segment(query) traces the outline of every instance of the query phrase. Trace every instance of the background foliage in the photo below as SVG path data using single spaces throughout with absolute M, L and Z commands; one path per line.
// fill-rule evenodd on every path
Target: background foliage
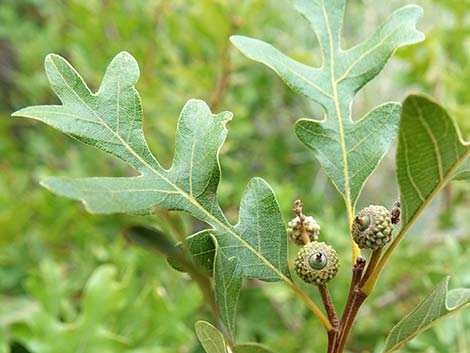
M 307 24 L 286 1 L 255 0 L 238 2 L 221 0 L 187 1 L 88 1 L 2 0 L 0 8 L 0 352 L 62 352 L 66 341 L 70 351 L 105 352 L 202 352 L 192 329 L 196 320 L 210 317 L 196 286 L 186 276 L 169 268 L 164 258 L 129 245 L 121 236 L 125 226 L 136 223 L 157 224 L 176 240 L 201 228 L 201 224 L 168 214 L 150 217 L 94 216 L 87 214 L 79 203 L 56 197 L 36 184 L 42 175 L 127 175 L 127 166 L 36 122 L 9 119 L 10 112 L 27 105 L 56 102 L 43 73 L 43 59 L 50 51 L 63 55 L 78 69 L 92 88 L 96 88 L 108 62 L 119 51 L 126 50 L 136 57 L 142 72 L 137 87 L 143 99 L 146 135 L 163 166 L 168 166 L 172 159 L 177 115 L 188 98 L 204 98 L 215 111 L 230 110 L 234 115 L 222 153 L 221 204 L 231 221 L 236 221 L 241 194 L 250 178 L 261 175 L 276 191 L 285 219 L 292 218 L 292 200 L 302 197 L 306 212 L 315 216 L 322 226 L 321 237 L 336 246 L 346 265 L 350 253 L 344 205 L 310 153 L 295 136 L 292 123 L 300 117 L 320 114 L 319 108 L 291 92 L 272 72 L 244 58 L 228 41 L 229 34 L 244 34 L 273 43 L 285 53 L 308 64 L 319 64 L 319 48 Z M 385 338 L 385 333 L 449 272 L 454 273 L 451 286 L 470 286 L 469 262 L 470 256 L 470 186 L 455 181 L 432 204 L 402 244 L 361 315 L 350 345 L 353 351 L 372 352 L 379 336 Z M 358 117 L 385 100 L 402 100 L 410 90 L 421 90 L 435 97 L 454 115 L 468 140 L 470 135 L 468 85 L 464 78 L 470 76 L 470 25 L 464 14 L 468 1 L 414 1 L 423 7 L 425 15 L 419 25 L 428 38 L 423 43 L 400 50 L 381 76 L 366 87 L 352 107 Z M 282 285 L 247 281 L 240 297 L 238 340 L 262 342 L 279 352 L 311 352 L 313 348 L 326 343 L 319 323 Z M 419 337 L 403 348 L 402 352 L 468 352 L 470 319 L 462 312 Z M 346 48 L 367 37 L 396 7 L 410 2 L 402 1 L 349 1 L 343 39 Z M 374 203 L 392 204 L 397 197 L 393 152 L 389 154 L 368 182 L 358 207 Z M 333 298 L 343 303 L 350 272 L 345 265 L 331 288 Z M 178 222 L 177 232 L 170 225 Z

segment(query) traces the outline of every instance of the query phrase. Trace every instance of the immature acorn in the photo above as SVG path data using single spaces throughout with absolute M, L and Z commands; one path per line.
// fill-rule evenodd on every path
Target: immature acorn
M 288 222 L 288 227 L 287 232 L 290 239 L 299 245 L 303 245 L 304 243 L 302 238 L 301 223 L 298 216 Z M 314 218 L 310 216 L 305 216 L 303 223 L 305 229 L 311 241 L 317 241 L 320 230 L 320 226 Z
M 333 278 L 334 278 L 339 268 L 339 263 L 336 251 L 330 246 L 322 242 L 313 241 L 302 247 L 297 255 L 295 262 L 295 270 L 297 274 L 304 282 L 319 285 L 324 284 Z
M 392 216 L 389 210 L 382 206 L 376 205 L 371 205 L 363 209 L 358 213 L 352 224 L 352 235 L 354 240 L 360 248 L 368 248 L 374 250 L 376 250 L 384 246 L 391 241 L 393 228 L 392 220 Z

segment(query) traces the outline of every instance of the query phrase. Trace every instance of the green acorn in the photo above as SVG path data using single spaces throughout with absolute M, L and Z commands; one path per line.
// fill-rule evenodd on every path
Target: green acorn
M 393 228 L 392 220 L 392 216 L 389 210 L 382 206 L 376 205 L 371 205 L 363 209 L 358 213 L 352 224 L 352 235 L 354 240 L 360 248 L 368 248 L 374 250 L 376 250 L 384 246 L 391 241 Z
M 339 263 L 336 251 L 330 246 L 322 242 L 313 241 L 302 247 L 297 255 L 295 262 L 295 270 L 297 274 L 304 282 L 319 285 L 324 284 L 335 277 L 339 267 Z
M 288 222 L 288 227 L 287 232 L 290 239 L 299 245 L 303 245 L 304 243 L 302 239 L 301 223 L 298 216 Z M 305 216 L 303 223 L 305 229 L 311 241 L 317 241 L 320 230 L 320 226 L 314 218 L 310 216 Z

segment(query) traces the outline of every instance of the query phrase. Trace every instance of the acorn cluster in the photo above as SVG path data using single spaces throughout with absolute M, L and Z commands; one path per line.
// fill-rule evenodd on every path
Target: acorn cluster
M 320 226 L 314 218 L 310 216 L 306 216 L 302 214 L 302 202 L 296 201 L 294 210 L 298 215 L 288 223 L 287 233 L 290 239 L 295 243 L 302 246 L 295 260 L 295 272 L 304 282 L 317 285 L 322 285 L 334 278 L 339 268 L 339 261 L 336 251 L 330 246 L 323 242 L 318 242 L 318 238 L 320 230 Z M 367 248 L 375 251 L 381 248 L 392 240 L 393 225 L 399 223 L 400 213 L 400 204 L 397 202 L 391 212 L 383 206 L 375 205 L 371 205 L 361 210 L 355 218 L 351 226 L 351 230 L 353 238 L 360 248 Z
M 295 262 L 295 272 L 304 282 L 317 285 L 322 285 L 334 278 L 339 268 L 339 261 L 336 251 L 330 246 L 322 242 L 317 242 L 320 230 L 320 226 L 316 220 L 310 216 L 306 216 L 302 214 L 302 205 L 300 201 L 296 201 L 294 210 L 298 215 L 288 223 L 287 233 L 291 241 L 298 245 L 303 245 L 297 255 Z M 306 244 L 303 242 L 309 240 Z

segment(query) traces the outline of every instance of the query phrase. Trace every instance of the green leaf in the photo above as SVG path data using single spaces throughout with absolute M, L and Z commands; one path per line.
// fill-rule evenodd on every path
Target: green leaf
M 356 93 L 379 73 L 395 50 L 401 46 L 418 42 L 424 38 L 423 34 L 415 29 L 415 25 L 422 12 L 421 8 L 414 6 L 406 6 L 398 10 L 366 41 L 347 50 L 343 50 L 340 43 L 345 1 L 307 0 L 295 0 L 294 6 L 308 21 L 315 31 L 322 50 L 322 66 L 318 68 L 311 67 L 291 59 L 270 45 L 261 41 L 241 36 L 234 36 L 230 39 L 245 55 L 270 67 L 295 91 L 318 102 L 323 108 L 326 114 L 325 119 L 320 121 L 301 119 L 296 125 L 296 133 L 300 140 L 311 148 L 335 186 L 344 198 L 351 214 L 364 183 L 386 153 L 397 134 L 400 106 L 396 103 L 390 103 L 379 107 L 357 122 L 352 122 L 350 107 Z
M 236 276 L 237 271 L 237 267 L 241 265 L 236 257 L 229 258 L 221 251 L 216 239 L 214 239 L 214 244 L 216 244 L 216 251 L 214 271 L 216 303 L 219 308 L 220 317 L 226 328 L 230 339 L 233 343 L 235 340 L 235 327 L 236 309 L 240 290 L 242 283 L 242 279 Z
M 396 161 L 397 161 L 397 175 L 400 191 L 402 228 L 398 237 L 402 236 L 438 191 L 447 183 L 470 154 L 470 145 L 462 141 L 453 121 L 444 109 L 424 96 L 410 95 L 403 104 Z
M 265 347 L 259 344 L 255 343 L 246 343 L 248 344 L 243 344 L 235 346 L 235 353 L 273 353 L 272 351 Z
M 437 288 L 422 301 L 391 330 L 386 340 L 383 352 L 387 353 L 395 351 L 401 347 L 417 335 L 441 320 L 463 308 L 470 303 L 470 289 L 462 288 L 448 290 L 448 282 L 450 277 L 446 277 L 437 287 Z
M 196 334 L 201 344 L 207 353 L 227 353 L 227 348 L 223 334 L 215 327 L 209 323 L 205 321 L 196 321 L 195 326 Z
M 188 250 L 191 255 L 193 260 L 200 268 L 205 270 L 210 275 L 212 275 L 214 267 L 215 252 L 216 252 L 212 235 L 210 230 L 204 230 L 194 234 L 186 238 L 186 242 L 185 246 L 187 246 Z M 168 263 L 174 268 L 179 271 L 183 272 L 186 270 L 178 263 L 177 259 L 172 256 L 168 258 Z M 183 250 L 183 243 L 178 243 L 176 247 L 178 249 Z
M 96 177 L 79 179 L 51 177 L 43 181 L 43 185 L 57 194 L 82 201 L 90 212 L 101 213 L 127 213 L 148 214 L 156 206 L 170 210 L 184 211 L 207 223 L 211 228 L 194 236 L 201 237 L 214 236 L 224 257 L 231 260 L 215 268 L 232 273 L 233 278 L 251 277 L 266 281 L 282 280 L 291 284 L 287 263 L 287 237 L 283 219 L 273 191 L 263 179 L 255 178 L 250 181 L 241 201 L 239 223 L 233 226 L 227 221 L 217 201 L 217 189 L 220 177 L 218 154 L 227 134 L 226 123 L 233 117 L 229 112 L 212 114 L 207 104 L 199 100 L 188 100 L 181 113 L 177 124 L 175 155 L 170 170 L 162 168 L 148 148 L 142 129 L 142 108 L 139 96 L 134 86 L 139 74 L 137 63 L 130 54 L 123 52 L 116 56 L 108 66 L 102 83 L 97 93 L 92 93 L 79 75 L 66 60 L 56 55 L 49 55 L 45 61 L 46 72 L 52 87 L 63 105 L 27 107 L 17 112 L 13 116 L 21 116 L 39 120 L 85 143 L 107 152 L 130 164 L 141 175 L 134 177 Z M 195 247 L 205 254 L 213 252 L 213 245 L 201 249 L 201 242 L 194 242 Z M 227 300 L 225 304 L 236 303 L 236 300 Z M 236 260 L 240 265 L 233 266 Z
M 190 259 L 183 250 L 183 245 L 179 242 L 176 247 L 164 232 L 153 227 L 135 225 L 128 228 L 123 232 L 129 241 L 149 250 L 155 250 L 166 256 L 170 265 L 177 270 L 183 272 L 197 272 L 201 269 L 208 271 L 205 275 L 212 274 L 215 251 L 212 237 L 210 232 L 206 230 L 188 237 L 185 244 L 188 248 L 188 252 L 192 255 Z
M 149 249 L 158 251 L 168 257 L 177 257 L 178 259 L 182 256 L 181 252 L 177 250 L 173 243 L 166 234 L 162 231 L 156 228 L 147 226 L 135 225 L 136 226 L 131 226 L 125 229 L 124 234 L 127 240 L 140 246 Z
M 313 152 L 342 194 L 346 196 L 346 189 L 350 190 L 353 204 L 355 203 L 367 178 L 375 169 L 395 139 L 398 130 L 400 111 L 400 103 L 387 103 L 375 109 L 358 122 L 350 125 L 346 128 L 342 143 L 338 133 L 325 126 L 324 123 L 303 119 L 298 121 L 296 125 L 296 132 L 298 136 Z M 347 166 L 348 170 L 346 173 L 343 157 L 343 147 L 347 157 Z
M 207 353 L 227 353 L 227 345 L 224 337 L 222 333 L 215 327 L 209 323 L 205 321 L 197 321 L 195 325 L 196 333 L 199 340 L 201 344 Z M 234 353 L 274 353 L 262 345 L 255 343 L 247 343 L 235 346 Z

